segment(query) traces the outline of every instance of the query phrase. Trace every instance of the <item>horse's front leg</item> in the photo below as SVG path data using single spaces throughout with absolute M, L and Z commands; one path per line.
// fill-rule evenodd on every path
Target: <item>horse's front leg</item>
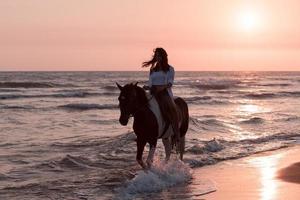
M 137 138 L 137 152 L 136 159 L 137 161 L 143 169 L 146 169 L 147 167 L 142 158 L 145 145 L 147 145 L 145 144 L 147 143 L 139 138 Z
M 167 162 L 170 158 L 172 147 L 170 139 L 171 140 L 168 136 L 168 138 L 163 138 L 162 140 L 164 145 L 166 157 L 165 159 Z
M 147 161 L 146 162 L 149 168 L 152 166 L 154 156 L 156 148 L 156 141 L 154 144 L 150 144 L 150 149 L 148 154 Z

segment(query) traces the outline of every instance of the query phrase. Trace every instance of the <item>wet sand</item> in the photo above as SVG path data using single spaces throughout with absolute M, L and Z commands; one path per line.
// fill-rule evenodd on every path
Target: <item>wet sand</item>
M 229 200 L 238 199 L 254 199 L 273 200 L 286 199 L 293 200 L 299 199 L 300 189 L 300 148 L 298 144 L 296 147 L 258 154 L 257 155 L 241 159 L 223 162 L 213 166 L 208 166 L 194 170 L 194 180 L 201 179 L 212 180 L 215 184 L 216 188 L 216 192 L 215 192 L 202 196 L 202 199 L 231 199 Z
M 296 183 L 300 184 L 300 162 L 296 163 L 295 163 L 287 167 L 280 170 L 278 176 L 278 178 L 283 179 L 281 180 L 289 182 L 293 183 Z

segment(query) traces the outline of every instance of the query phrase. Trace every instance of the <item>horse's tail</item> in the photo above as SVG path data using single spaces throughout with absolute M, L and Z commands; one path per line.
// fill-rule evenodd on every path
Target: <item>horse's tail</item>
M 189 112 L 187 103 L 181 98 L 179 97 L 175 99 L 175 103 L 177 104 L 181 111 L 182 115 L 182 122 L 180 128 L 181 137 L 185 136 L 186 133 L 188 129 L 189 125 Z

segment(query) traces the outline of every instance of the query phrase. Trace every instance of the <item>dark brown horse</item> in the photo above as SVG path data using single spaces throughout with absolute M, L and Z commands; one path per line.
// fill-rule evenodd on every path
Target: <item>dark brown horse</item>
M 118 88 L 120 89 L 119 102 L 120 112 L 121 112 L 120 116 L 119 121 L 121 125 L 126 126 L 130 117 L 133 116 L 134 119 L 133 126 L 134 131 L 137 137 L 137 151 L 136 160 L 144 169 L 151 166 L 153 159 L 155 150 L 159 136 L 159 131 L 157 119 L 155 115 L 149 107 L 149 101 L 147 97 L 144 89 L 140 87 L 135 84 L 129 84 L 122 86 L 117 83 Z M 180 121 L 180 140 L 178 149 L 180 153 L 180 158 L 182 161 L 185 145 L 185 137 L 188 127 L 189 122 L 189 118 L 188 107 L 186 103 L 182 98 L 179 97 L 174 100 L 178 108 L 178 113 Z M 169 160 L 171 152 L 172 146 L 172 141 L 174 141 L 171 136 L 166 138 L 162 138 L 165 149 L 166 155 L 166 160 Z M 149 142 L 150 148 L 147 160 L 145 164 L 142 158 L 144 147 Z

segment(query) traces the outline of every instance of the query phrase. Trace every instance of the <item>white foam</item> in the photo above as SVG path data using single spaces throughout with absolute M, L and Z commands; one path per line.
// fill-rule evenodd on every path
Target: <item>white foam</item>
M 296 144 L 300 144 L 300 137 L 294 137 L 295 141 Z
M 157 192 L 161 191 L 166 188 L 182 183 L 188 182 L 192 177 L 192 169 L 186 164 L 179 160 L 171 160 L 166 163 L 166 162 L 156 159 L 153 164 L 150 170 L 144 171 L 145 170 L 138 171 L 136 176 L 132 180 L 128 181 L 125 187 L 121 191 L 122 198 L 130 199 L 131 195 L 144 193 Z
M 218 140 L 214 139 L 210 141 L 207 141 L 209 142 L 205 145 L 205 149 L 208 151 L 213 152 L 222 151 L 220 150 L 224 149 L 224 147 Z

